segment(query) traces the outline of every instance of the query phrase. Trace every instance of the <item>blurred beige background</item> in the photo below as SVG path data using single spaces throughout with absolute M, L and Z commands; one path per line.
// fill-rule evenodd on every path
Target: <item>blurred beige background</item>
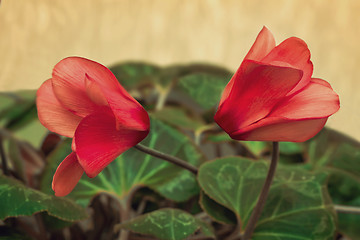
M 186 63 L 196 61 L 208 62 L 222 65 L 235 71 L 264 24 L 274 33 L 278 43 L 290 36 L 300 37 L 307 42 L 312 53 L 312 60 L 315 67 L 314 76 L 326 79 L 340 95 L 341 110 L 328 120 L 328 126 L 335 128 L 360 140 L 360 116 L 359 112 L 360 94 L 360 72 L 358 66 L 360 62 L 360 0 L 354 0 L 221 0 L 75 0 L 2 0 L 0 7 L 0 91 L 38 88 L 42 82 L 51 76 L 52 67 L 62 58 L 73 55 L 83 56 L 107 65 L 126 60 L 144 60 L 162 65 L 174 63 Z

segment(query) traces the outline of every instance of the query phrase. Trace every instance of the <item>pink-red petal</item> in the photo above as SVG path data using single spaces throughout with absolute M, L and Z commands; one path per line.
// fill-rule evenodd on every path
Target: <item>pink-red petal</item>
M 118 130 L 124 127 L 135 130 L 142 131 L 147 131 L 150 123 L 149 117 L 147 112 L 135 99 L 131 98 L 123 98 L 118 94 L 110 90 L 110 91 L 105 90 L 104 93 L 109 103 L 109 105 L 116 119 L 116 125 Z
M 106 97 L 105 97 L 103 92 L 99 86 L 95 81 L 95 80 L 91 78 L 88 74 L 85 74 L 85 86 L 86 92 L 91 101 L 96 104 L 100 106 L 104 106 L 108 105 L 108 103 Z
M 264 65 L 253 61 L 245 60 L 235 75 L 236 78 L 229 95 L 219 107 L 217 112 L 214 117 L 216 122 L 229 134 L 262 119 L 270 113 L 274 106 L 286 96 L 300 80 L 302 76 L 302 72 L 296 69 L 285 67 L 281 67 L 269 65 Z
M 244 59 L 259 61 L 262 59 L 276 46 L 274 37 L 273 36 L 269 29 L 264 26 L 258 35 L 254 43 Z M 225 88 L 222 95 L 219 105 L 221 105 L 223 102 L 228 96 L 233 86 L 234 82 L 236 78 L 236 73 L 231 79 Z
M 82 120 L 77 129 L 75 135 L 75 142 L 77 154 L 79 162 L 89 177 L 94 177 L 99 173 L 118 156 L 125 151 L 134 146 L 141 141 L 147 136 L 149 127 L 148 125 L 146 131 L 139 131 L 125 127 L 127 126 L 121 126 L 117 129 L 115 117 L 110 110 L 104 110 L 104 111 L 89 115 Z
M 51 131 L 69 137 L 74 137 L 75 130 L 81 120 L 80 117 L 72 113 L 62 106 L 54 94 L 52 86 L 51 78 L 43 83 L 37 92 L 36 104 L 37 104 L 38 117 L 41 123 L 47 128 Z
M 306 43 L 302 40 L 296 37 L 292 37 L 285 40 L 277 46 L 265 57 L 261 61 L 261 62 L 274 65 L 283 66 L 288 64 L 294 67 L 303 71 L 303 76 L 300 82 L 289 94 L 291 94 L 299 90 L 308 84 L 311 78 L 313 70 L 313 66 L 310 60 L 310 52 L 308 48 Z
M 68 195 L 74 188 L 80 179 L 84 171 L 78 162 L 77 158 L 76 153 L 73 152 L 67 156 L 61 163 L 58 167 L 53 177 L 52 188 L 54 191 L 56 196 L 60 196 L 59 197 Z
M 321 118 L 319 119 L 312 119 L 296 121 L 276 119 L 277 120 L 267 119 L 263 119 L 264 123 L 258 122 L 255 127 L 250 126 L 250 127 L 246 129 L 242 129 L 230 135 L 234 139 L 238 140 L 255 141 L 279 141 L 298 142 L 302 142 L 306 141 L 316 135 L 324 126 L 328 118 Z M 266 124 L 273 121 L 273 124 Z
M 322 79 L 316 78 L 312 78 L 311 81 L 325 86 L 331 89 L 332 89 L 331 84 L 326 81 Z
M 269 29 L 264 26 L 263 28 L 258 35 L 254 43 L 249 51 L 245 57 L 245 59 L 251 60 L 260 61 L 276 46 L 274 37 L 273 36 Z
M 52 77 L 53 75 L 52 81 L 54 92 L 56 96 L 62 104 L 64 106 L 68 109 L 74 113 L 79 116 L 84 117 L 93 112 L 97 111 L 97 104 L 95 103 L 88 97 L 86 89 L 86 74 L 91 76 L 95 75 L 101 75 L 99 69 L 99 64 L 89 60 L 83 58 L 75 57 L 70 57 L 62 60 L 54 66 Z M 107 78 L 103 76 L 104 82 Z
M 328 117 L 338 111 L 340 107 L 339 96 L 335 93 L 327 82 L 323 80 L 319 79 L 312 79 L 310 83 L 304 88 L 300 91 L 289 97 L 280 102 L 271 112 L 268 117 L 278 117 L 282 118 L 298 120 L 303 119 L 308 119 L 321 118 Z
M 54 92 L 62 104 L 79 116 L 84 117 L 98 111 L 99 105 L 109 105 L 113 112 L 119 125 L 126 125 L 129 127 L 140 130 L 146 130 L 148 115 L 141 105 L 121 86 L 111 71 L 104 66 L 96 62 L 84 58 L 76 57 L 70 57 L 62 60 L 54 67 L 53 76 L 53 80 Z M 136 116 L 142 116 L 140 121 Z

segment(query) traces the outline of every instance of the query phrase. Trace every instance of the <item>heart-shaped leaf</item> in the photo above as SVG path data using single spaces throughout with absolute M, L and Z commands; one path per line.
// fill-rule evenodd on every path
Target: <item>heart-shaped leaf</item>
M 320 171 L 326 171 L 330 173 L 328 184 L 328 189 L 334 203 L 342 205 L 353 206 L 360 208 L 360 143 L 337 132 L 329 129 L 323 129 L 319 134 L 308 142 L 308 159 L 313 169 Z M 339 231 L 353 239 L 357 239 L 360 235 L 360 229 L 358 226 L 358 222 L 360 222 L 360 215 L 340 213 L 338 213 L 339 225 Z
M 252 239 L 333 239 L 335 231 L 335 223 L 334 212 L 326 191 L 323 185 L 325 180 L 325 174 L 314 175 L 304 170 L 297 168 L 288 168 L 282 167 L 278 169 L 262 214 L 258 222 Z M 256 204 L 260 192 L 267 174 L 268 166 L 268 162 L 262 161 L 252 161 L 244 158 L 230 157 L 217 160 L 203 164 L 199 169 L 198 180 L 201 187 L 210 198 L 233 211 L 240 220 L 241 232 L 245 229 L 253 208 Z M 207 211 L 209 215 L 212 212 Z
M 78 221 L 87 218 L 87 214 L 84 208 L 76 204 L 70 199 L 54 197 L 27 187 L 18 181 L 0 174 L 0 219 L 4 219 L 9 217 L 24 216 L 29 216 L 38 212 L 46 212 L 50 215 L 66 221 Z
M 142 215 L 119 225 L 120 228 L 146 235 L 150 235 L 162 240 L 180 240 L 185 239 L 189 236 L 195 233 L 195 231 L 200 230 L 205 237 L 215 238 L 214 233 L 212 227 L 204 222 L 196 218 L 190 214 L 181 210 L 168 208 L 164 208 L 147 214 Z

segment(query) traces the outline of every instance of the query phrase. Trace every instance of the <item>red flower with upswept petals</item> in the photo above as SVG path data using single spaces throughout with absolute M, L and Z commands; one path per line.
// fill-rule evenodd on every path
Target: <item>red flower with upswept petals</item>
M 73 152 L 66 157 L 58 167 L 53 178 L 52 186 L 56 196 L 64 196 L 70 193 L 81 177 L 84 171 L 90 177 L 95 177 L 112 161 L 119 155 L 144 139 L 148 135 L 150 123 L 148 114 L 144 109 L 119 83 L 111 71 L 102 65 L 90 60 L 78 57 L 70 57 L 62 60 L 53 69 L 52 78 L 44 82 L 38 90 L 36 103 L 40 122 L 51 131 L 67 137 L 73 138 L 72 147 Z
M 300 142 L 308 140 L 319 132 L 325 124 L 329 116 L 337 112 L 340 106 L 338 96 L 332 89 L 329 83 L 320 79 L 312 78 L 313 66 L 310 60 L 310 52 L 305 42 L 299 38 L 291 37 L 276 46 L 274 38 L 270 31 L 265 26 L 259 34 L 256 40 L 237 71 L 225 88 L 217 111 L 214 118 L 218 125 L 222 128 L 234 139 L 239 140 L 262 141 L 281 141 Z

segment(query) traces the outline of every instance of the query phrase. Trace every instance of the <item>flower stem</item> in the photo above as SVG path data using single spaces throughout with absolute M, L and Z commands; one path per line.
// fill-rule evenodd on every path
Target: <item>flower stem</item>
M 354 214 L 360 214 L 360 207 L 351 206 L 339 205 L 334 205 L 334 207 L 337 213 L 341 213 Z
M 4 150 L 3 143 L 3 138 L 0 134 L 0 153 L 1 157 L 2 169 L 4 175 L 9 175 L 8 167 L 7 165 L 7 161 Z
M 270 188 L 273 179 L 275 174 L 277 164 L 279 157 L 279 143 L 277 142 L 273 142 L 273 146 L 272 157 L 270 165 L 266 179 L 262 189 L 257 203 L 251 215 L 247 225 L 243 236 L 243 240 L 249 240 L 251 237 L 255 228 L 257 222 L 260 216 L 266 201 Z
M 164 153 L 147 147 L 143 145 L 139 144 L 138 144 L 134 146 L 138 150 L 153 156 L 167 161 L 185 169 L 197 175 L 198 170 L 196 167 L 181 159 Z

